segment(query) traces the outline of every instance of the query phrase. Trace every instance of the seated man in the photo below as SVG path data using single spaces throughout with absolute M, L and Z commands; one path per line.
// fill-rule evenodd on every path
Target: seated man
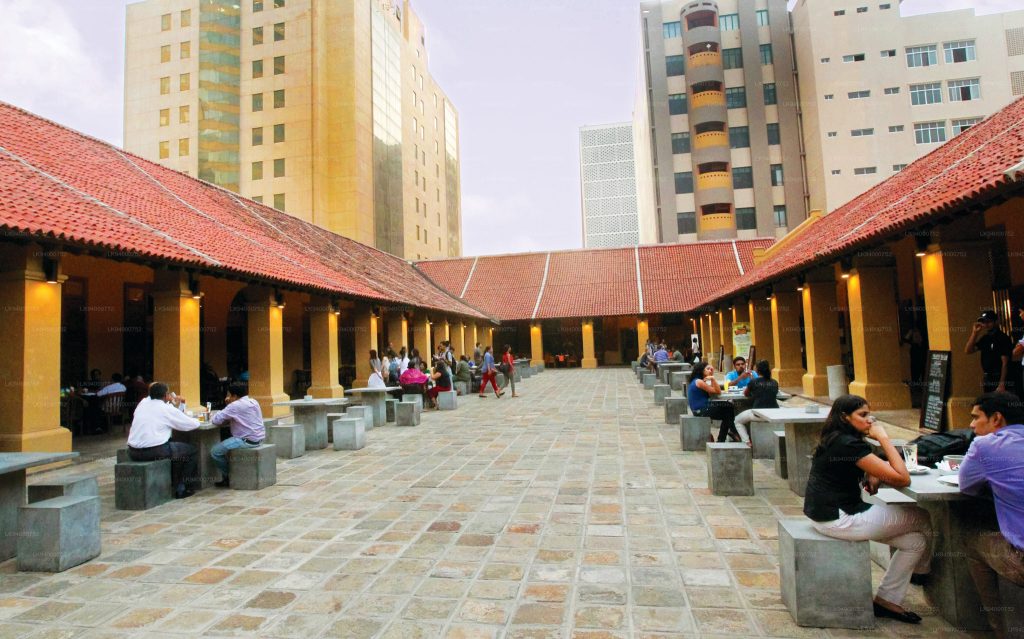
M 733 359 L 734 370 L 729 372 L 725 377 L 730 386 L 734 386 L 741 389 L 745 388 L 749 384 L 752 379 L 756 379 L 759 375 L 755 372 L 747 369 L 747 363 L 744 357 L 738 356 Z
M 665 344 L 660 344 L 654 354 L 655 370 L 659 364 L 663 363 L 668 362 L 670 357 Z
M 149 386 L 149 397 L 141 401 L 135 409 L 127 443 L 129 457 L 134 461 L 142 462 L 166 459 L 171 459 L 172 479 L 176 499 L 193 495 L 198 482 L 197 461 L 197 449 L 188 443 L 170 441 L 171 430 L 190 431 L 200 427 L 198 420 L 186 416 L 178 407 L 185 399 L 171 395 L 166 384 L 155 382 Z
M 266 436 L 261 408 L 258 403 L 248 395 L 247 383 L 242 382 L 232 382 L 229 386 L 225 400 L 226 404 L 225 408 L 212 417 L 212 423 L 218 426 L 229 425 L 231 436 L 211 448 L 211 456 L 222 477 L 214 486 L 220 487 L 229 487 L 229 478 L 228 451 L 239 448 L 251 448 L 261 445 Z
M 466 388 L 470 390 L 472 383 L 472 373 L 467 355 L 463 355 L 459 358 L 454 377 L 455 381 L 466 383 Z
M 677 348 L 673 351 L 672 358 L 671 358 L 673 362 L 677 362 L 681 363 L 685 361 L 683 353 Z
M 113 373 L 111 383 L 106 385 L 97 392 L 97 397 L 104 397 L 111 394 L 118 393 L 125 393 L 127 389 L 125 385 L 122 383 L 123 377 L 118 373 Z
M 1021 480 L 1024 475 L 1024 404 L 1016 395 L 1005 392 L 991 392 L 976 398 L 971 413 L 973 419 L 970 426 L 976 435 L 959 469 L 960 492 L 977 496 L 989 488 L 994 498 L 999 531 L 981 531 L 967 542 L 968 566 L 990 624 L 999 639 L 1007 634 L 998 583 L 999 576 L 1019 587 L 1024 587 L 1024 484 Z

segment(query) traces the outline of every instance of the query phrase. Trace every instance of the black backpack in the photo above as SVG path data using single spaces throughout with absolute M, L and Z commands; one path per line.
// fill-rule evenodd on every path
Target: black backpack
M 953 430 L 942 433 L 935 433 L 922 436 L 910 442 L 917 445 L 918 464 L 933 467 L 946 455 L 963 455 L 967 452 L 974 437 L 974 433 L 970 428 Z

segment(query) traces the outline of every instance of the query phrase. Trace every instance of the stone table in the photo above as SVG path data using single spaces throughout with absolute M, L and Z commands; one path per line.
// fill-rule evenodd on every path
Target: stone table
M 334 407 L 343 406 L 350 402 L 345 398 L 321 398 L 319 399 L 305 399 L 274 403 L 275 406 L 286 406 L 291 407 L 294 413 L 296 423 L 303 424 L 306 442 L 306 450 L 319 450 L 327 447 L 328 441 L 327 433 L 328 425 L 327 413 Z
M 400 386 L 394 387 L 368 388 L 359 388 L 349 389 L 344 392 L 347 394 L 360 394 L 364 405 L 371 407 L 373 415 L 373 425 L 375 428 L 384 426 L 386 422 L 386 405 L 385 401 L 387 393 L 402 390 Z
M 171 440 L 190 444 L 196 447 L 200 489 L 208 488 L 221 479 L 219 471 L 213 462 L 211 451 L 214 446 L 221 442 L 221 426 L 209 422 L 201 423 L 200 428 L 190 431 L 172 431 Z
M 26 470 L 31 467 L 42 466 L 71 459 L 79 456 L 78 452 L 50 453 L 0 453 L 0 561 L 16 556 L 19 506 L 26 504 Z
M 786 434 L 786 444 L 788 479 L 790 489 L 803 498 L 810 470 L 810 455 L 818 443 L 828 412 L 808 413 L 802 408 L 779 408 L 777 409 L 753 409 L 757 420 L 770 423 L 773 429 L 777 429 L 782 426 Z

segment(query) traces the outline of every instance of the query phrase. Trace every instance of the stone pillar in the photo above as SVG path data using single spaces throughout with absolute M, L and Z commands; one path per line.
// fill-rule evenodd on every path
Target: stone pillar
M 647 319 L 641 317 L 637 319 L 637 335 L 638 355 L 638 359 L 645 353 L 646 344 L 649 338 L 649 324 Z
M 357 305 L 354 312 L 355 352 L 356 378 L 354 382 L 354 387 L 365 387 L 371 372 L 369 360 L 369 351 L 378 349 L 379 342 L 378 335 L 378 324 L 379 320 L 371 308 L 367 306 Z
M 247 311 L 247 322 L 249 373 L 249 393 L 260 405 L 264 417 L 277 417 L 286 415 L 291 411 L 286 407 L 276 407 L 271 405 L 275 402 L 287 401 L 289 397 L 284 391 L 283 348 L 283 316 L 284 310 L 277 307 L 271 290 L 260 287 L 250 287 L 246 293 L 248 306 Z
M 799 292 L 787 286 L 787 290 L 776 292 L 771 301 L 774 356 L 772 376 L 783 387 L 800 386 L 805 372 L 801 360 L 800 326 L 799 322 L 802 305 Z
M 170 389 L 186 399 L 188 405 L 197 406 L 201 405 L 200 378 L 200 301 L 194 298 L 189 286 L 189 275 L 181 271 L 161 270 L 155 271 L 153 291 L 154 305 L 153 329 L 154 349 L 154 380 L 166 383 Z
M 698 328 L 700 338 L 701 358 L 706 361 L 707 355 L 710 351 L 710 334 L 708 318 L 702 314 L 697 316 Z
M 408 349 L 408 321 L 404 314 L 399 313 L 393 316 L 389 316 L 387 325 L 388 335 L 388 339 L 397 354 L 403 346 Z
M 540 323 L 533 323 L 530 328 L 531 342 L 531 357 L 530 366 L 538 366 L 544 364 L 543 349 L 542 328 Z
M 774 339 L 772 327 L 772 320 L 771 303 L 761 296 L 752 298 L 748 304 L 748 314 L 751 330 L 751 342 L 755 347 L 755 355 L 757 359 L 774 360 Z
M 709 363 L 713 362 L 717 356 L 719 345 L 721 344 L 720 337 L 720 331 L 717 322 L 717 313 L 710 313 L 707 318 L 708 330 L 708 334 L 709 338 L 706 352 L 703 359 Z
M 802 380 L 804 393 L 810 396 L 828 396 L 829 392 L 828 385 L 827 366 L 842 364 L 838 319 L 838 306 L 834 269 L 830 267 L 825 269 L 820 269 L 808 275 L 802 294 L 807 371 Z
M 581 368 L 588 369 L 593 369 L 597 367 L 597 361 L 595 355 L 595 351 L 593 325 L 593 321 L 588 319 L 582 322 L 582 333 L 583 355 L 581 362 Z
M 489 346 L 492 348 L 492 354 L 494 350 L 494 334 L 495 330 L 493 325 L 488 325 L 484 327 L 482 332 L 483 340 L 482 344 L 484 347 Z
M 437 346 L 441 345 L 444 341 L 449 341 L 451 333 L 450 324 L 447 318 L 443 318 L 439 323 L 435 324 L 436 328 L 435 333 L 433 337 L 435 341 L 434 346 L 434 350 L 436 353 Z
M 474 323 L 470 323 L 466 328 L 464 339 L 464 353 L 472 360 L 473 355 L 476 344 L 478 341 L 478 326 Z
M 855 268 L 847 282 L 854 365 L 854 379 L 849 386 L 849 392 L 867 398 L 873 410 L 891 410 L 911 408 L 911 400 L 908 388 L 901 380 L 900 367 L 893 365 L 893 355 L 899 352 L 898 311 L 893 266 L 856 261 Z
M 426 315 L 418 315 L 412 320 L 413 324 L 413 342 L 412 347 L 419 350 L 421 358 L 429 364 L 432 356 L 430 335 L 431 331 L 431 325 Z
M 465 345 L 467 328 L 465 321 L 460 319 L 456 326 L 451 340 L 453 351 L 457 357 L 464 355 L 471 357 L 473 349 L 465 350 Z
M 328 299 L 315 297 L 307 308 L 310 324 L 311 366 L 311 386 L 307 392 L 317 398 L 336 398 L 344 396 L 344 388 L 338 383 L 339 360 L 338 337 L 338 316 Z
M 724 353 L 728 360 L 718 363 L 719 369 L 725 371 L 731 370 L 731 357 L 735 354 L 733 353 L 732 312 L 727 309 L 725 309 L 718 312 L 718 325 L 720 333 L 720 342 L 724 347 Z

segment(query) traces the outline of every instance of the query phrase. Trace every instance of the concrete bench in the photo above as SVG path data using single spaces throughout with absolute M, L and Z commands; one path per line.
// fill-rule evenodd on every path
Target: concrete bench
M 270 443 L 250 448 L 240 448 L 229 450 L 228 457 L 230 488 L 237 490 L 259 490 L 276 484 L 276 466 L 277 458 L 276 447 Z
M 263 418 L 264 429 L 268 429 L 273 426 L 279 425 L 284 418 L 280 417 L 275 418 Z
M 527 366 L 523 366 L 521 367 L 517 367 L 516 371 L 520 374 L 521 378 L 526 379 L 532 377 L 533 373 L 533 369 Z
M 523 376 L 521 368 L 515 368 L 513 372 L 514 381 L 517 383 L 522 382 Z
M 334 450 L 359 450 L 365 447 L 365 422 L 362 418 L 354 417 L 340 417 L 332 421 L 333 442 Z
M 774 466 L 776 475 L 783 479 L 788 479 L 788 474 L 787 455 L 786 450 L 785 431 L 773 431 L 775 449 Z
M 58 497 L 73 496 L 98 496 L 98 484 L 96 475 L 80 474 L 53 478 L 27 486 L 28 503 L 34 503 Z
M 747 427 L 749 432 L 753 450 L 753 457 L 756 459 L 774 459 L 776 455 L 775 443 L 774 428 L 769 422 L 758 421 L 754 421 L 749 423 Z
M 420 425 L 420 412 L 417 406 L 414 402 L 401 401 L 396 406 L 396 425 L 410 427 Z
M 713 495 L 722 496 L 754 496 L 753 475 L 753 460 L 750 448 L 744 443 L 708 443 L 706 447 L 707 455 L 708 485 Z
M 278 458 L 291 459 L 303 456 L 306 450 L 305 429 L 302 424 L 287 424 L 283 425 L 279 423 L 266 427 L 267 439 L 268 443 L 274 445 Z
M 417 407 L 421 412 L 423 408 L 423 395 L 419 394 L 406 394 L 402 396 L 401 402 L 413 402 Z
M 67 495 L 44 500 L 20 506 L 18 514 L 17 562 L 19 571 L 61 572 L 97 557 L 101 551 L 100 526 L 100 498 L 94 495 Z
M 680 438 L 682 450 L 687 451 L 704 451 L 706 448 L 711 426 L 711 420 L 707 417 L 701 417 L 690 415 L 684 415 L 680 417 Z
M 658 376 L 653 373 L 645 373 L 642 378 L 644 390 L 652 390 L 658 381 Z
M 687 383 L 690 373 L 686 373 L 679 371 L 671 371 L 669 374 L 669 384 L 672 390 L 676 390 L 683 391 Z
M 860 629 L 874 627 L 872 596 L 871 566 L 868 541 L 847 541 L 831 538 L 817 532 L 808 518 L 778 520 L 778 526 L 781 593 L 783 601 L 796 623 L 801 626 Z
M 671 397 L 671 387 L 666 384 L 656 384 L 653 388 L 654 401 L 655 405 L 664 405 L 666 398 Z
M 458 381 L 454 381 L 454 387 L 455 391 L 461 396 L 465 396 L 469 394 L 470 390 L 469 391 L 470 382 Z
M 665 423 L 672 425 L 680 423 L 680 418 L 684 415 L 688 415 L 688 403 L 686 397 L 670 397 L 666 398 L 664 403 L 665 419 Z
M 361 419 L 364 421 L 364 428 L 367 433 L 374 429 L 372 407 L 366 406 L 349 406 L 345 412 L 346 417 Z
M 173 499 L 173 489 L 171 475 L 171 462 L 169 458 L 155 461 L 143 462 L 126 461 L 115 464 L 115 508 L 119 510 L 148 510 Z
M 457 392 L 453 390 L 451 391 L 443 391 L 437 394 L 437 405 L 439 410 L 453 410 L 457 409 Z
M 399 400 L 392 398 L 385 398 L 385 419 L 386 423 L 394 423 L 396 419 L 395 410 L 396 412 L 396 405 Z

